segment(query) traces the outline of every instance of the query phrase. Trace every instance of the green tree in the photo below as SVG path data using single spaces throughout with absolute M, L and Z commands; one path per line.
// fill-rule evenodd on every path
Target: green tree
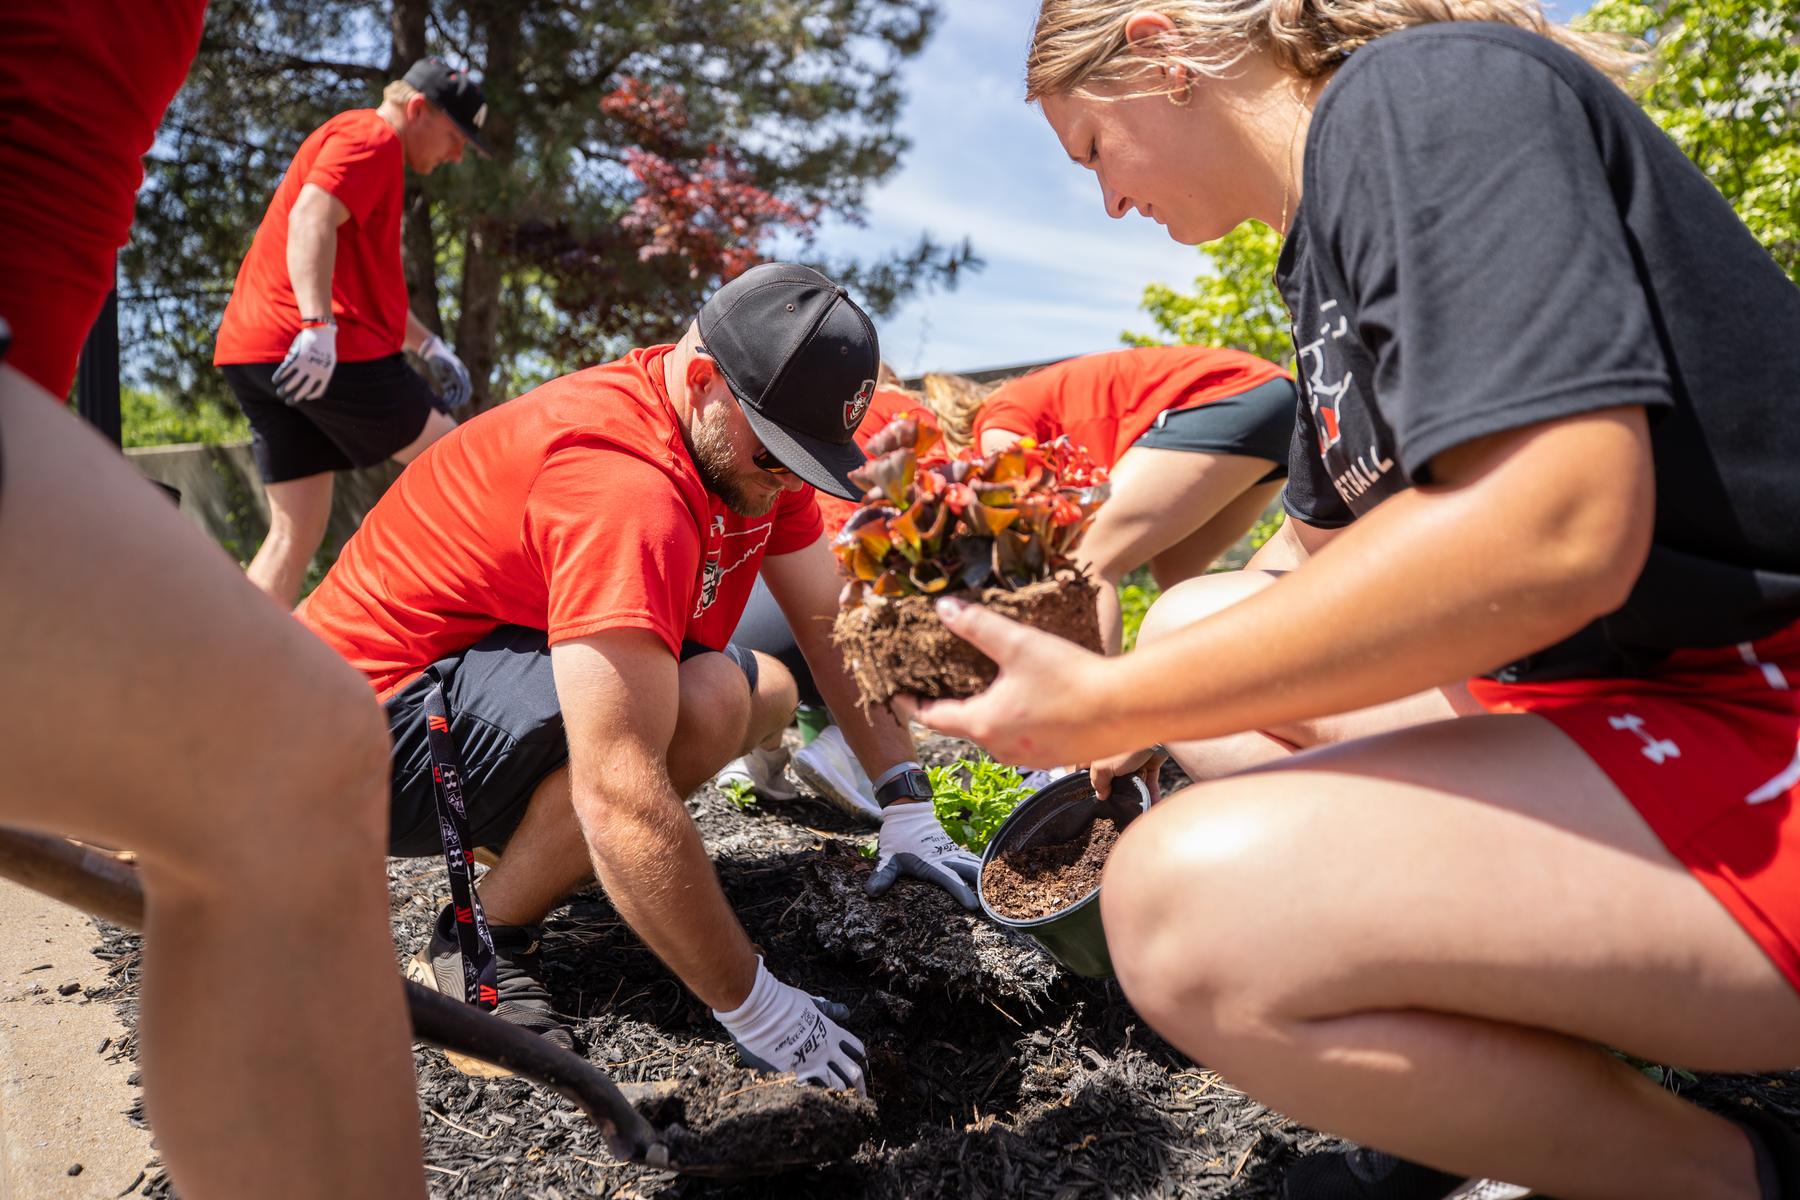
M 171 108 L 149 162 L 133 241 L 122 258 L 124 317 L 140 381 L 187 403 L 223 395 L 222 380 L 209 366 L 213 335 L 238 266 L 285 167 L 305 135 L 335 112 L 378 104 L 382 85 L 431 52 L 482 75 L 490 106 L 484 133 L 495 154 L 409 181 L 402 254 L 415 313 L 452 343 L 471 369 L 479 408 L 550 376 L 676 333 L 710 289 L 775 246 L 836 276 L 878 312 L 917 288 L 953 283 L 961 270 L 978 265 L 966 243 L 946 247 L 927 235 L 877 261 L 831 261 L 814 250 L 810 234 L 825 216 L 858 221 L 868 187 L 892 173 L 907 145 L 897 133 L 901 66 L 924 46 L 938 14 L 932 0 L 232 0 L 212 0 L 196 65 Z
M 1648 41 L 1655 51 L 1655 66 L 1641 99 L 1648 111 L 1715 184 L 1788 275 L 1800 284 L 1800 8 L 1785 0 L 1600 0 L 1578 21 L 1583 27 L 1628 34 Z
M 1142 305 L 1155 324 L 1158 335 L 1123 334 L 1126 344 L 1144 346 L 1168 342 L 1232 347 L 1286 365 L 1293 355 L 1287 311 L 1273 280 L 1280 249 L 1280 236 L 1260 223 L 1245 223 L 1226 236 L 1201 247 L 1207 267 L 1194 281 L 1192 292 L 1182 292 L 1161 283 L 1146 287 Z

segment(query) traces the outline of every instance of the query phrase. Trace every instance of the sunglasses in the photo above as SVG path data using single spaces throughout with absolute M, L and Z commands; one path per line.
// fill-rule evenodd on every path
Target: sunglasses
M 780 463 L 767 448 L 760 448 L 752 458 L 753 465 L 771 475 L 780 476 L 791 474 L 791 469 Z

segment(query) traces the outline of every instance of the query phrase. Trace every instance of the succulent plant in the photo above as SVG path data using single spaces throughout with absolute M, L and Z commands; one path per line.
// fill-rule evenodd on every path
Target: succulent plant
M 849 478 L 866 491 L 832 546 L 850 581 L 841 603 L 848 609 L 871 597 L 900 597 L 996 586 L 1012 589 L 1045 579 L 1072 565 L 1070 555 L 1110 491 L 1105 471 L 1065 435 L 1043 446 L 1028 438 L 985 457 L 969 452 L 943 463 L 921 467 L 920 461 L 942 437 L 936 427 L 900 416 L 865 445 L 869 461 Z

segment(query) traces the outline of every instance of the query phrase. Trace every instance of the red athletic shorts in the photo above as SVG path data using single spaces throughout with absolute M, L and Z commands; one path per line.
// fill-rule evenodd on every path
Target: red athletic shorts
M 1533 712 L 1553 722 L 1600 766 L 1675 856 L 1712 892 L 1800 990 L 1800 773 L 1800 623 L 1767 638 L 1726 648 L 1679 651 L 1663 661 L 1650 677 L 1509 684 L 1472 679 L 1472 694 L 1491 712 Z

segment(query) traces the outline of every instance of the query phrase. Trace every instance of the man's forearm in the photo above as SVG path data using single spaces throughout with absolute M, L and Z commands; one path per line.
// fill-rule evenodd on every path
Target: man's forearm
M 724 896 L 697 829 L 682 800 L 665 778 L 658 785 L 647 779 L 643 788 L 609 788 L 605 794 L 577 794 L 575 802 L 597 875 L 619 914 L 656 954 L 705 1004 L 724 1012 L 742 1004 L 755 980 L 756 958 L 749 941 Z
M 859 760 L 872 777 L 894 764 L 913 759 L 917 753 L 909 730 L 885 708 L 877 708 L 867 716 L 858 704 L 858 690 L 839 653 L 825 636 L 806 640 L 796 638 L 813 674 L 815 684 Z
M 335 262 L 336 230 L 327 211 L 309 210 L 290 220 L 286 258 L 290 281 L 302 317 L 328 317 L 331 313 L 331 285 Z

